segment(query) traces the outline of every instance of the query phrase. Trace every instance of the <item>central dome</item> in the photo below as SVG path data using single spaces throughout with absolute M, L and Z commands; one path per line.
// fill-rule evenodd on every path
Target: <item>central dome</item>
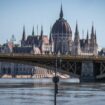
M 51 32 L 52 38 L 54 43 L 53 47 L 54 49 L 54 53 L 57 54 L 57 53 L 64 54 L 70 53 L 71 49 L 72 41 L 72 32 L 70 27 L 67 21 L 63 18 L 63 13 L 62 6 L 61 4 L 61 9 L 59 19 L 57 20 L 56 21 L 53 26 Z
M 52 34 L 62 33 L 67 34 L 71 34 L 72 33 L 71 28 L 67 21 L 63 18 L 63 14 L 62 7 L 61 5 L 60 17 L 59 18 L 54 24 L 52 28 Z
M 61 19 L 60 17 L 54 24 L 52 28 L 52 34 L 59 33 L 65 33 L 70 34 L 72 32 L 70 27 L 67 21 L 63 18 Z

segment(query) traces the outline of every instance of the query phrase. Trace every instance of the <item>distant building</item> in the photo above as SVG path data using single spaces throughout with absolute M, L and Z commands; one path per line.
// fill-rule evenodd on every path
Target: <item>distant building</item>
M 72 30 L 68 22 L 64 19 L 62 6 L 61 4 L 61 8 L 59 17 L 53 25 L 50 31 L 49 39 L 48 36 L 43 34 L 43 28 L 41 25 L 41 30 L 40 35 L 35 35 L 34 28 L 34 26 L 32 30 L 32 35 L 28 35 L 26 38 L 25 27 L 23 27 L 23 33 L 21 41 L 21 46 L 19 47 L 13 48 L 13 52 L 18 52 L 22 53 L 22 49 L 23 51 L 23 53 L 43 54 L 54 54 L 61 53 L 59 54 L 80 55 L 97 55 L 98 53 L 98 46 L 97 41 L 96 30 L 94 30 L 94 26 L 92 25 L 91 33 L 90 36 L 88 30 L 87 33 L 86 38 L 81 39 L 80 36 L 78 28 L 78 23 L 76 23 L 76 26 L 74 35 L 74 39 L 72 39 L 73 34 L 72 31 Z
M 99 53 L 100 56 L 105 56 L 105 48 L 102 48 L 100 52 Z
M 35 53 L 36 55 L 38 51 L 38 55 L 39 54 L 44 54 L 49 53 L 49 40 L 47 35 L 43 35 L 43 28 L 41 25 L 41 31 L 40 35 L 35 35 L 34 32 L 34 28 L 33 26 L 32 35 L 27 36 L 27 39 L 26 37 L 25 30 L 25 26 L 23 29 L 23 33 L 21 43 L 21 47 L 23 48 L 26 47 L 24 48 L 29 47 L 34 47 L 34 51 L 37 51 L 32 53 Z
M 25 27 L 23 27 L 23 31 L 21 43 L 21 46 L 19 46 L 15 45 L 12 41 L 9 41 L 2 46 L 0 46 L 0 52 L 3 53 L 9 53 L 13 54 L 11 53 L 26 54 L 48 54 L 50 50 L 49 44 L 49 40 L 47 35 L 43 35 L 43 28 L 41 25 L 41 31 L 40 35 L 35 35 L 34 32 L 34 28 L 33 26 L 32 35 L 28 35 L 26 39 Z M 1 76 L 3 74 L 21 75 L 30 75 L 28 74 L 32 75 L 34 74 L 36 69 L 35 70 L 35 66 L 31 66 L 22 64 L 18 64 L 6 62 L 0 62 L 0 72 Z
M 96 30 L 94 33 L 94 26 L 92 26 L 91 35 L 89 40 L 89 35 L 87 30 L 87 35 L 86 39 L 80 39 L 78 28 L 78 24 L 76 24 L 75 34 L 73 43 L 72 48 L 72 55 L 98 55 L 98 46 L 96 36 Z
M 76 27 L 74 36 L 74 40 L 72 40 L 72 31 L 70 26 L 68 22 L 64 19 L 63 14 L 62 5 L 61 8 L 59 19 L 57 20 L 56 21 L 53 26 L 51 32 L 52 40 L 51 40 L 53 45 L 52 46 L 54 53 L 68 54 L 75 55 L 97 55 L 98 53 L 98 47 L 96 35 L 96 31 L 94 31 L 94 27 L 92 24 L 91 35 L 89 39 L 89 35 L 87 31 L 87 35 L 86 39 L 80 39 L 78 27 L 78 25 L 76 22 Z
M 35 70 L 35 66 L 26 65 L 22 64 L 11 63 L 7 62 L 0 62 L 0 75 L 2 78 L 2 75 L 6 74 L 15 76 L 16 75 L 33 75 L 34 74 L 36 69 Z
M 11 75 L 15 77 L 15 75 L 33 75 L 35 72 L 36 71 L 35 66 L 33 66 L 22 64 L 12 63 L 8 62 L 4 61 L 6 62 L 0 62 L 0 77 L 1 77 L 5 74 Z M 12 54 L 13 53 L 17 53 L 21 54 L 28 53 L 26 54 L 32 53 L 33 49 L 33 47 L 21 47 L 13 44 L 13 42 L 9 41 L 7 43 L 1 46 L 0 47 L 0 52 L 3 53 L 8 53 Z
M 23 32 L 21 42 L 21 46 L 18 46 L 14 45 L 14 43 L 10 41 L 5 44 L 1 46 L 0 47 L 0 52 L 3 53 L 11 53 L 28 54 L 56 54 L 61 53 L 59 54 L 80 55 L 98 55 L 98 48 L 96 32 L 94 29 L 94 26 L 92 25 L 91 33 L 90 36 L 87 30 L 87 33 L 86 38 L 81 39 L 80 36 L 78 28 L 78 23 L 76 23 L 76 26 L 74 35 L 74 39 L 72 39 L 73 34 L 72 31 L 72 30 L 68 22 L 64 18 L 62 6 L 61 7 L 60 13 L 59 17 L 53 25 L 50 31 L 49 39 L 48 36 L 43 34 L 43 28 L 41 25 L 41 30 L 40 35 L 35 35 L 34 30 L 34 26 L 32 30 L 32 35 L 28 35 L 26 38 L 25 27 L 24 25 L 23 30 Z M 0 70 L 4 70 L 2 71 L 0 71 L 0 73 L 15 73 L 19 74 L 23 73 L 34 73 L 35 67 L 33 66 L 29 66 L 21 64 L 6 63 L 6 62 L 4 63 L 0 63 Z M 100 53 L 101 55 L 105 55 L 105 53 L 104 48 Z M 7 68 L 7 72 L 6 70 Z

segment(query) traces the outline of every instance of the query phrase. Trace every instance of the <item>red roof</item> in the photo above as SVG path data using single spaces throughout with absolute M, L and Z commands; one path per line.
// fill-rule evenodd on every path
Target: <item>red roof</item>
M 49 40 L 47 35 L 44 35 L 43 37 L 43 41 L 45 44 L 49 44 Z

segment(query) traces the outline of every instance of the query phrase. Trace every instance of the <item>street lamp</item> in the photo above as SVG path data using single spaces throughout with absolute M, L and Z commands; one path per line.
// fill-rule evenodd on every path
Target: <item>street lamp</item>
M 55 76 L 53 77 L 54 89 L 54 105 L 56 105 L 56 96 L 58 92 L 58 87 L 59 77 L 57 75 L 57 57 L 58 59 L 57 54 L 57 45 L 55 46 L 56 48 L 56 53 L 55 58 L 56 62 L 55 67 Z M 57 44 L 57 43 L 56 42 L 56 44 Z
M 55 58 L 56 62 L 55 75 L 53 78 L 54 88 L 54 105 L 56 105 L 56 96 L 58 92 L 58 87 L 59 77 L 57 75 L 57 52 L 56 55 L 56 60 Z

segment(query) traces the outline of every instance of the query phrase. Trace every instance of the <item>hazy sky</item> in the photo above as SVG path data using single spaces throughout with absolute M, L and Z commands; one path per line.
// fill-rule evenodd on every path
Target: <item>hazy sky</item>
M 42 24 L 44 28 L 44 34 L 49 35 L 50 28 L 59 17 L 59 15 L 61 3 L 62 2 L 63 7 L 64 17 L 69 23 L 73 32 L 73 37 L 74 35 L 76 20 L 78 21 L 78 25 L 79 29 L 80 37 L 86 37 L 87 29 L 89 30 L 89 35 L 91 31 L 92 21 L 93 21 L 95 29 L 96 29 L 98 42 L 100 47 L 105 47 L 105 0 L 0 0 L 0 42 L 1 44 L 5 42 L 11 38 L 12 34 L 14 34 L 18 43 L 20 42 L 22 36 L 23 26 L 24 24 L 26 28 L 26 34 L 28 35 L 32 33 L 32 28 L 34 24 L 35 29 L 35 33 L 37 33 L 37 26 L 38 24 L 39 34 L 40 32 L 40 28 Z M 81 33 L 83 33 L 82 30 L 84 30 L 84 35 Z

